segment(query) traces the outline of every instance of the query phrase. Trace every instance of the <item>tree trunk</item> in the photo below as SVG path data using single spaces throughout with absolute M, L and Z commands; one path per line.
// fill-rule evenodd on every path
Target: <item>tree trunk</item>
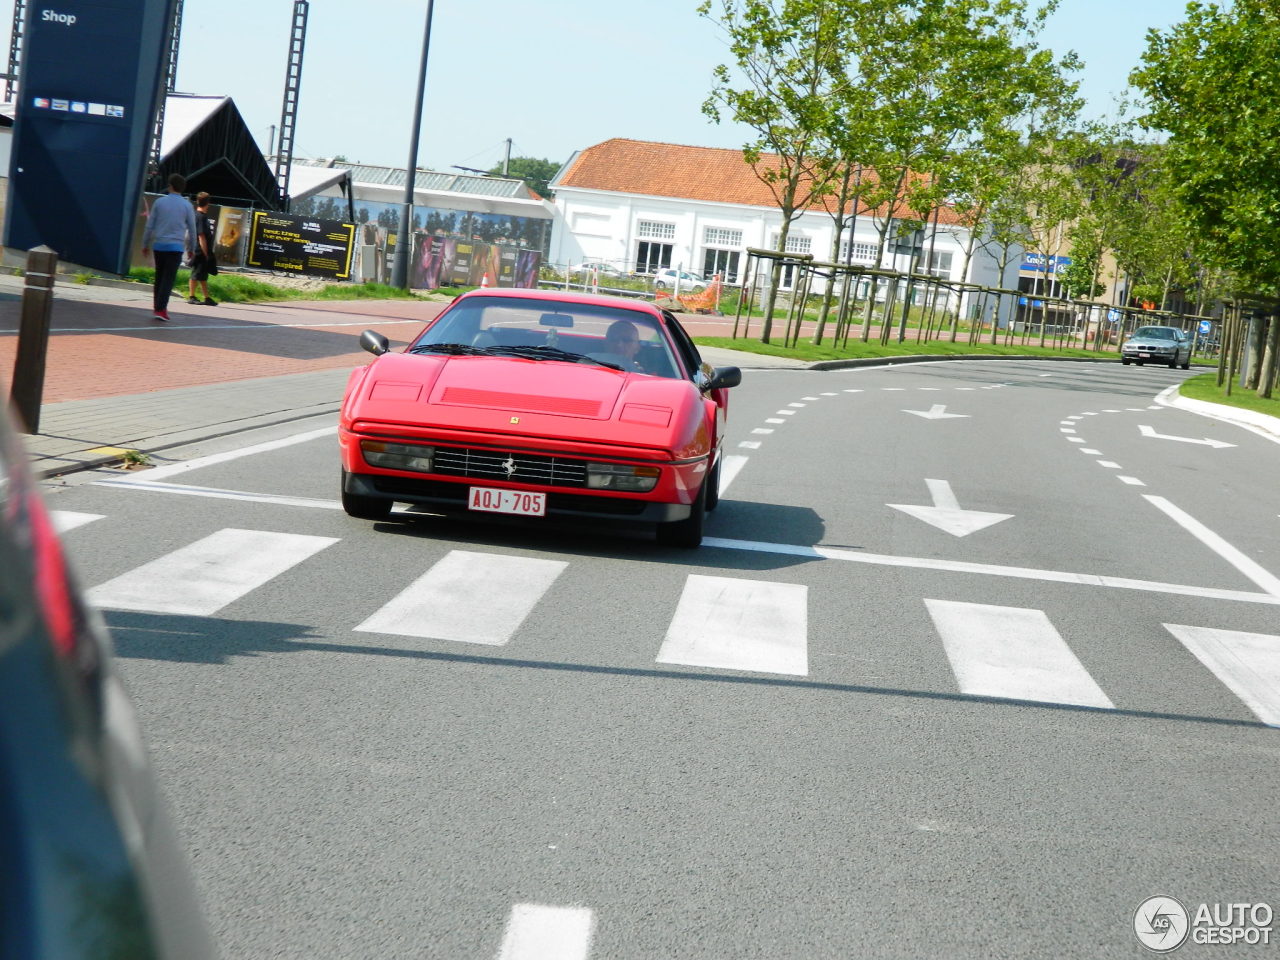
M 1257 391 L 1260 398 L 1271 400 L 1277 379 L 1277 370 L 1280 360 L 1277 355 L 1280 351 L 1280 314 L 1273 312 L 1269 318 L 1269 335 L 1266 342 L 1266 348 Z

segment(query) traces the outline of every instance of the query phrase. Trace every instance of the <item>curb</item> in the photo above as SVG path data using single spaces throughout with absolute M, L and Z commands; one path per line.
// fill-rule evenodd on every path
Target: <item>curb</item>
M 819 370 L 836 370 L 850 368 L 873 366 L 886 366 L 910 363 L 949 361 L 1028 360 L 1061 362 L 1118 363 L 1118 359 L 1102 357 L 1095 358 L 1077 357 L 1047 357 L 1023 355 L 949 355 L 913 355 L 842 360 L 816 361 L 805 366 L 804 369 Z

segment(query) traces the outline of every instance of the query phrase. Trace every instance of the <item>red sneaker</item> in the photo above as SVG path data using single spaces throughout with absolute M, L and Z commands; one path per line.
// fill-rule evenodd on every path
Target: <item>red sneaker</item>
M 154 310 L 153 319 L 166 322 L 170 320 L 167 310 Z

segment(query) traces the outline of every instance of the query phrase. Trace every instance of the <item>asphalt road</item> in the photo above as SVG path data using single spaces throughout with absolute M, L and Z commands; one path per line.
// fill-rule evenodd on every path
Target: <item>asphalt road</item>
M 48 487 L 76 568 L 102 607 L 227 958 L 510 958 L 1129 957 L 1146 955 L 1134 934 L 1135 909 L 1156 894 L 1188 904 L 1267 901 L 1280 908 L 1276 795 L 1280 713 L 1280 444 L 1155 402 L 1183 373 L 1108 364 L 990 360 L 836 372 L 754 371 L 732 395 L 726 493 L 698 552 L 660 548 L 648 532 L 404 516 L 374 526 L 337 510 L 337 459 L 331 419 L 195 446 L 154 471 L 91 474 Z M 1276 948 L 1186 944 L 1178 956 L 1266 956 Z

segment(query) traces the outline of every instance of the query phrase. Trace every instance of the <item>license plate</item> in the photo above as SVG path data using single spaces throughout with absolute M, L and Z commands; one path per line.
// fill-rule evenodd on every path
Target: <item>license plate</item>
M 546 493 L 530 492 L 496 488 L 471 487 L 468 503 L 469 509 L 480 511 L 527 516 L 544 516 L 546 511 Z
M 1137 355 L 1141 358 L 1149 358 L 1151 355 L 1148 353 L 1141 352 Z

